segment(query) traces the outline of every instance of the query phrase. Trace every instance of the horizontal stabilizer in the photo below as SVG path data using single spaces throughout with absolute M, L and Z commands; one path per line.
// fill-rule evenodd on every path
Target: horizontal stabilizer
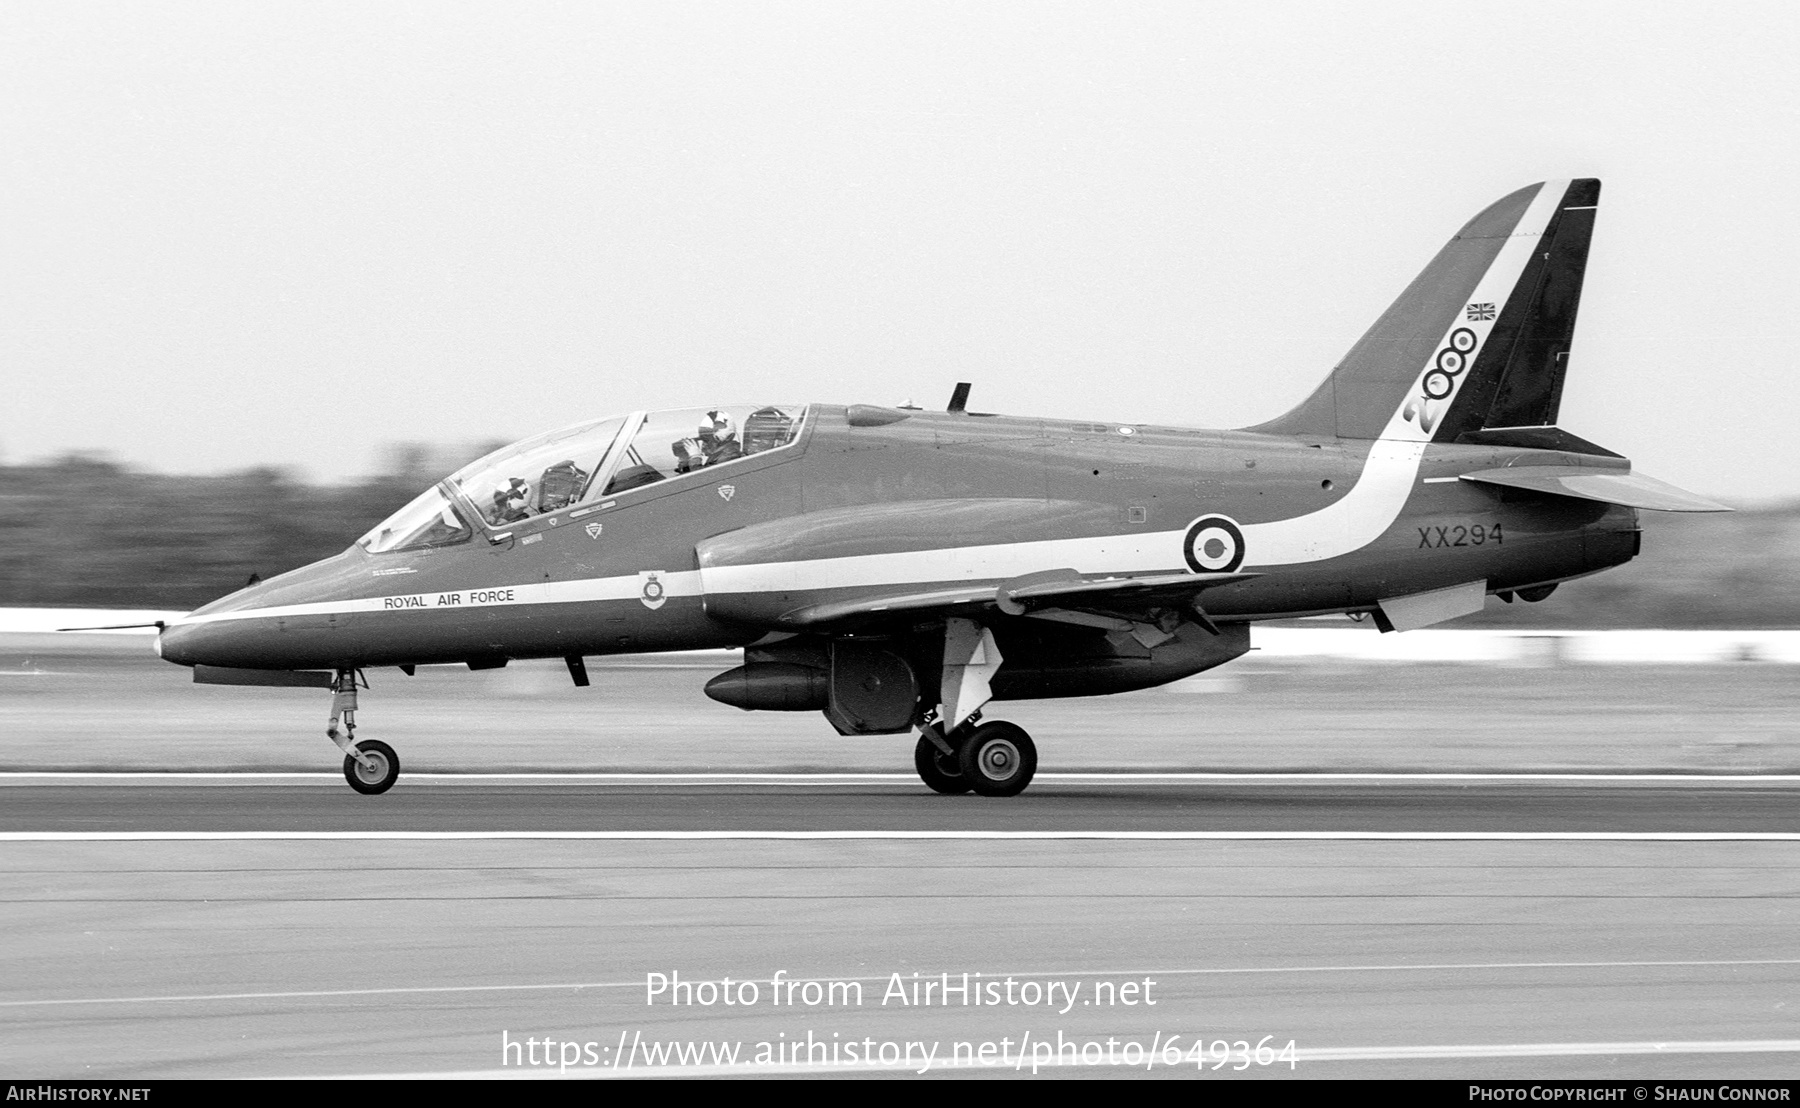
M 1529 426 L 1525 427 L 1496 427 L 1464 432 L 1456 438 L 1457 443 L 1556 451 L 1616 458 L 1622 456 L 1554 426 Z
M 1566 466 L 1528 466 L 1484 470 L 1461 475 L 1462 480 L 1615 504 L 1647 510 L 1678 512 L 1724 512 L 1732 509 L 1650 477 L 1628 472 L 1604 471 Z

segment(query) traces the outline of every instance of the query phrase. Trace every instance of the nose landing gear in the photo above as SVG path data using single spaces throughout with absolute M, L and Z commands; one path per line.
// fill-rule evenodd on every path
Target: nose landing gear
M 354 737 L 358 682 L 357 672 L 353 668 L 338 669 L 333 687 L 332 707 L 326 734 L 346 755 L 343 768 L 346 780 L 352 789 L 362 794 L 373 795 L 386 792 L 398 779 L 400 768 L 398 756 L 390 746 L 377 740 L 356 741 Z M 341 718 L 344 730 L 338 729 Z

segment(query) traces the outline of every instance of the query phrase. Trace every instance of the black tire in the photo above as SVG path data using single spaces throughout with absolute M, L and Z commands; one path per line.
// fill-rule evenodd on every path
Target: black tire
M 392 787 L 400 774 L 400 761 L 391 746 L 377 740 L 363 740 L 356 744 L 357 749 L 374 760 L 376 764 L 374 772 L 364 769 L 355 758 L 346 755 L 344 762 L 344 773 L 347 781 L 354 790 L 365 795 L 382 794 Z
M 962 773 L 957 755 L 953 753 L 946 755 L 927 738 L 921 737 L 915 749 L 915 768 L 922 781 L 935 792 L 946 795 L 959 795 L 970 791 L 971 786 L 968 780 Z
M 1013 796 L 1023 791 L 1031 781 L 1037 765 L 1037 756 L 1033 742 L 1022 728 L 1004 721 L 995 721 L 978 726 L 959 748 L 959 760 L 963 776 L 977 794 L 985 796 Z

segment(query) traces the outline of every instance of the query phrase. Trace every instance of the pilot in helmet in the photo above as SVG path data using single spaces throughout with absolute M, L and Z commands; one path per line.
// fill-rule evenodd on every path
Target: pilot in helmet
M 743 445 L 738 441 L 735 424 L 729 413 L 723 410 L 709 410 L 703 416 L 697 428 L 695 437 L 674 444 L 674 451 L 680 459 L 676 472 L 684 473 L 699 468 L 734 460 L 744 455 Z
M 489 521 L 496 524 L 524 519 L 530 514 L 528 507 L 532 489 L 522 478 L 511 477 L 508 482 L 493 493 L 493 502 Z

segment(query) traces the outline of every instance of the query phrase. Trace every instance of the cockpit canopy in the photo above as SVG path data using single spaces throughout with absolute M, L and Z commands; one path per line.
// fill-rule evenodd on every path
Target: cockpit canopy
M 358 540 L 371 553 L 450 544 L 468 539 L 474 531 L 462 515 L 472 510 L 486 527 L 496 528 L 713 467 L 725 465 L 789 445 L 798 435 L 805 409 L 797 405 L 736 405 L 639 413 L 573 425 L 512 444 L 466 466 L 441 485 L 428 491 Z

